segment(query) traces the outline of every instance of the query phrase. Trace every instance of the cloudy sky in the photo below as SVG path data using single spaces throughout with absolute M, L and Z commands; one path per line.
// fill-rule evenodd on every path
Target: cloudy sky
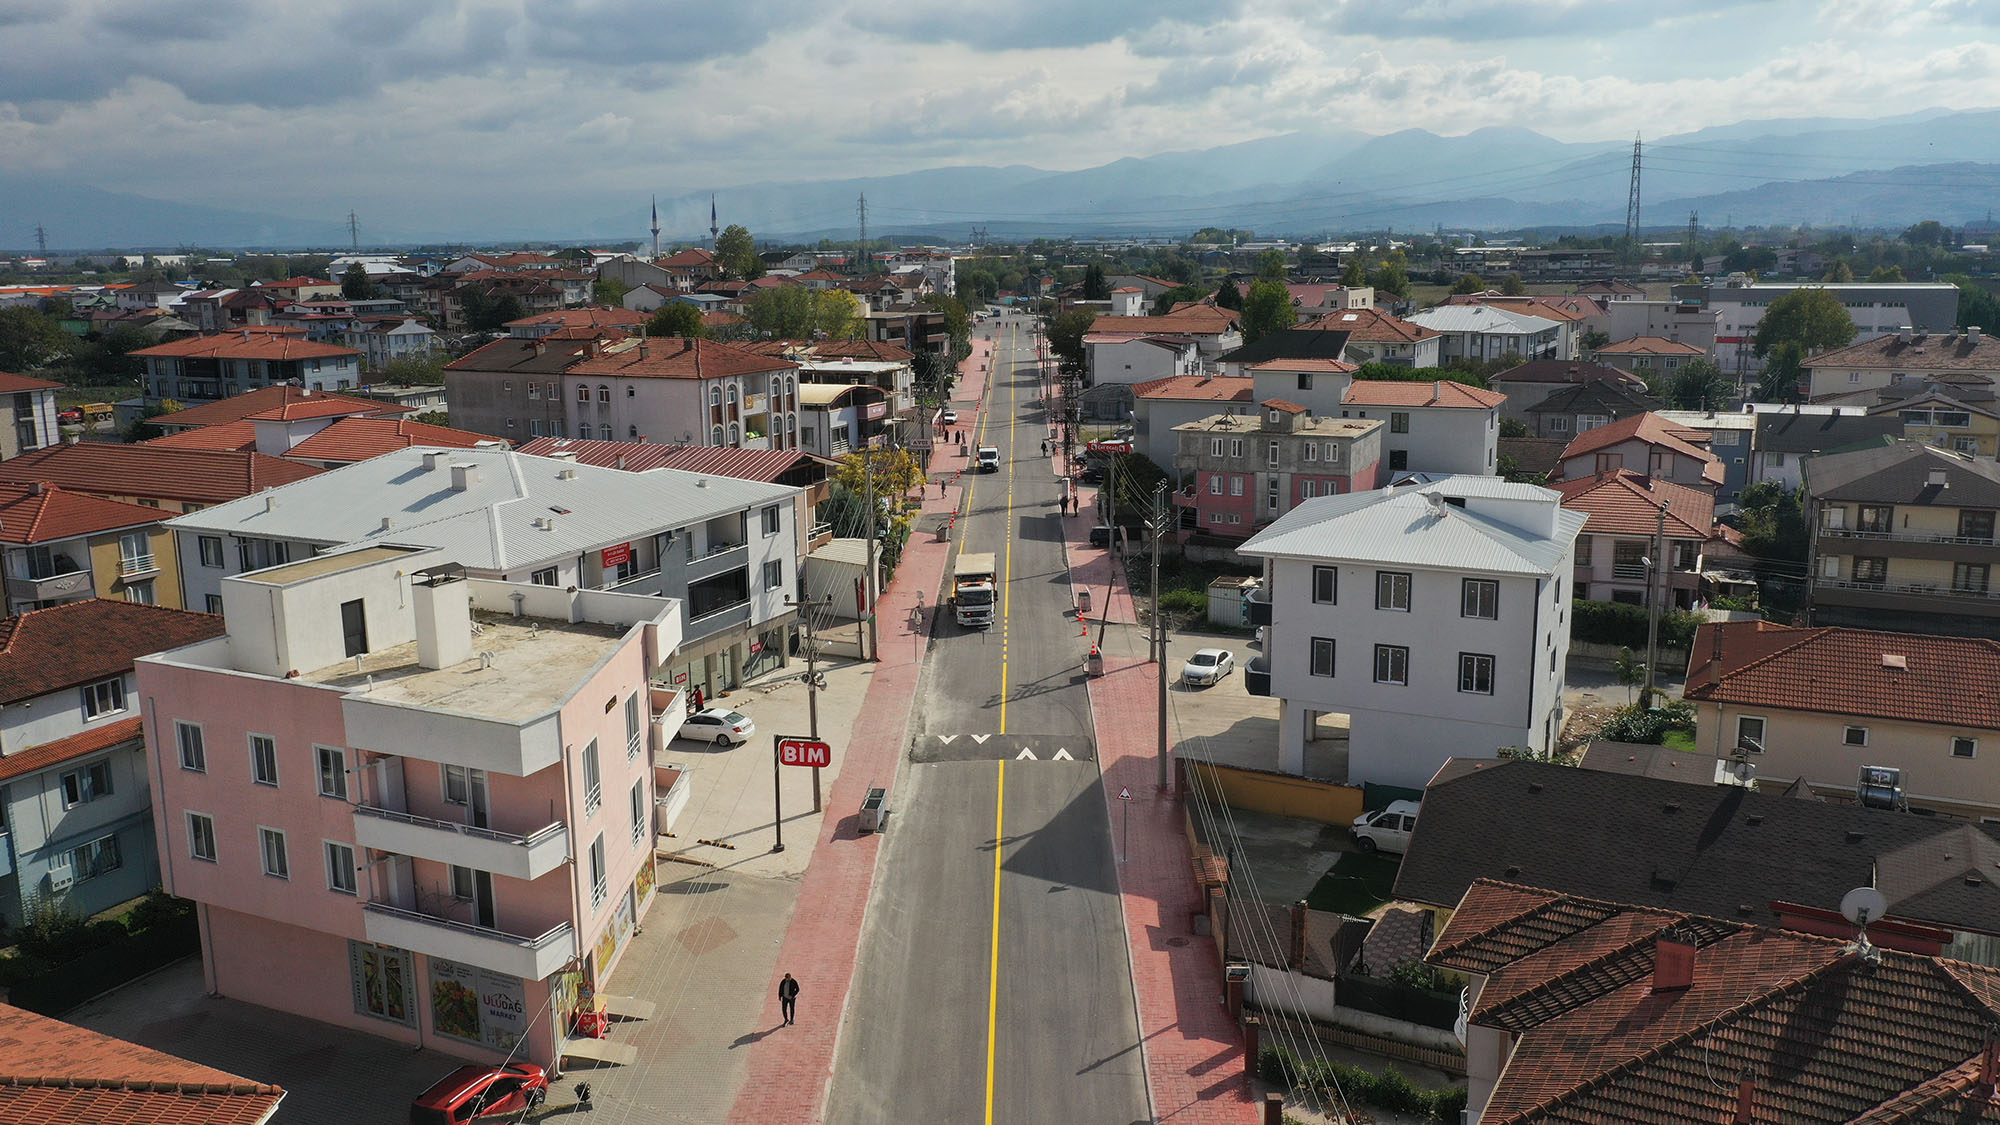
M 1568 142 L 1649 136 L 1756 118 L 1891 115 L 1932 107 L 2000 106 L 2000 0 L 1017 0 L 971 5 L 870 0 L 225 0 L 141 5 L 111 0 L 0 0 L 0 170 L 164 198 L 299 215 L 386 210 L 438 215 L 502 195 L 528 206 L 558 205 L 585 186 L 594 194 L 704 191 L 739 183 L 843 178 L 943 165 L 1024 163 L 1057 170 L 1316 128 L 1462 133 L 1485 125 L 1520 125 Z

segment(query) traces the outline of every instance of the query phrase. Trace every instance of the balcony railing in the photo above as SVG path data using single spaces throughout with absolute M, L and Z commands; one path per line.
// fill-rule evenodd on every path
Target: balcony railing
M 1272 696 L 1270 663 L 1267 655 L 1260 655 L 1248 661 L 1244 666 L 1244 684 L 1246 692 L 1252 696 L 1267 697 Z
M 1993 546 L 1996 538 L 1991 534 L 1984 536 L 1965 536 L 1913 531 L 1886 531 L 1822 527 L 1821 534 L 1831 537 L 1859 540 L 1933 543 L 1953 545 L 1980 546 Z
M 92 573 L 87 570 L 75 570 L 40 578 L 23 578 L 9 577 L 5 579 L 5 589 L 10 600 L 23 601 L 45 601 L 61 598 L 89 596 L 93 588 Z
M 1624 581 L 1644 581 L 1648 576 L 1648 568 L 1642 564 L 1614 564 L 1612 571 L 1614 579 Z
M 143 555 L 128 557 L 121 557 L 120 572 L 122 577 L 127 577 L 156 572 L 160 569 L 153 554 L 148 553 Z
M 1264 626 L 1272 624 L 1272 604 L 1269 590 L 1261 587 L 1250 591 L 1245 598 L 1248 624 L 1252 626 Z
M 369 941 L 413 950 L 436 957 L 478 965 L 527 980 L 542 981 L 561 968 L 575 954 L 573 928 L 566 920 L 535 936 L 519 935 L 378 902 L 364 903 L 364 928 Z
M 354 807 L 356 838 L 362 846 L 491 872 L 524 880 L 534 880 L 563 866 L 568 856 L 567 826 L 559 821 L 523 835 L 369 805 Z
M 1881 580 L 1859 579 L 1822 579 L 1818 582 L 1822 587 L 1866 590 L 1888 594 L 1954 598 L 1985 601 L 2000 600 L 2000 592 L 1988 587 L 1974 589 L 1947 585 L 1911 583 L 1889 583 Z

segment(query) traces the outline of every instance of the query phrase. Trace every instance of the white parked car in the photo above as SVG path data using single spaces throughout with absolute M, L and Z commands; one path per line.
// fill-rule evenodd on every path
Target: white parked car
M 723 708 L 704 708 L 688 717 L 679 733 L 679 737 L 697 740 L 711 741 L 726 746 L 741 744 L 755 735 L 754 721 L 743 714 Z
M 940 423 L 946 425 L 956 424 L 958 421 L 958 413 L 952 409 L 946 409 L 941 412 L 939 419 Z
M 1235 667 L 1233 654 L 1226 650 L 1217 648 L 1203 648 L 1192 654 L 1183 667 L 1181 675 L 1182 681 L 1189 684 L 1210 685 L 1218 682 L 1233 672 Z

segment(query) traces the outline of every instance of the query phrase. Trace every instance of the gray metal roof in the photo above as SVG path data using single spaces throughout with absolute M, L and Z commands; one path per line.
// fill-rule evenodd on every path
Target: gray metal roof
M 1446 505 L 1439 515 L 1428 495 L 1557 505 L 1557 495 L 1546 489 L 1484 477 L 1458 476 L 1417 488 L 1352 493 L 1307 500 L 1248 541 L 1239 551 L 1250 556 L 1346 561 L 1541 577 L 1555 574 L 1586 518 L 1583 514 L 1555 508 L 1555 536 L 1545 536 L 1469 507 Z
M 1405 318 L 1411 322 L 1442 333 L 1474 332 L 1485 333 L 1539 333 L 1558 326 L 1558 322 L 1544 318 L 1480 305 L 1441 305 Z
M 501 450 L 411 447 L 166 521 L 177 530 L 330 543 L 378 541 L 436 546 L 465 567 L 487 571 L 509 571 L 790 498 L 801 490 L 794 487 L 666 469 L 635 473 Z M 475 478 L 463 493 L 452 489 L 452 465 L 473 465 Z M 426 452 L 444 454 L 430 470 L 423 463 Z

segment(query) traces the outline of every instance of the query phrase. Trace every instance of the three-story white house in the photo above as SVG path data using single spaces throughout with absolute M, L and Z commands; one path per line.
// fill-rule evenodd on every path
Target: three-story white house
M 1455 476 L 1432 484 L 1316 498 L 1304 502 L 1246 543 L 1239 553 L 1265 560 L 1265 582 L 1250 602 L 1251 623 L 1269 626 L 1263 653 L 1245 668 L 1246 690 L 1282 700 L 1279 763 L 1281 770 L 1303 773 L 1307 743 L 1323 736 L 1322 716 L 1344 713 L 1349 721 L 1348 782 L 1421 787 L 1449 757 L 1493 757 L 1506 746 L 1548 753 L 1559 736 L 1570 628 L 1567 579 L 1584 516 L 1563 510 L 1551 490 L 1480 476 Z

